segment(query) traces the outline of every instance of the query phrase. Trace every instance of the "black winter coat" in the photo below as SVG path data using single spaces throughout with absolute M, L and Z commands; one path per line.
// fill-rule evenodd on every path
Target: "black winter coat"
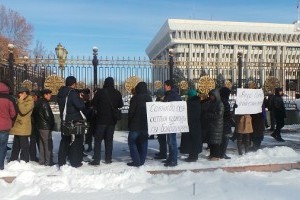
M 274 99 L 274 104 L 273 109 L 274 115 L 276 120 L 284 120 L 285 117 L 286 119 L 286 111 L 282 97 L 278 94 L 275 94 Z
M 96 123 L 104 125 L 115 125 L 117 121 L 116 122 L 113 118 L 112 112 L 113 114 L 113 107 L 114 109 L 118 108 L 122 108 L 123 106 L 123 102 L 121 93 L 113 87 L 105 87 L 107 88 L 100 89 L 95 95 L 92 101 L 93 106 L 97 113 L 97 116 Z
M 84 111 L 85 107 L 83 99 L 80 98 L 78 92 L 71 88 L 66 86 L 64 86 L 60 88 L 57 96 L 57 101 L 59 106 L 60 116 L 62 121 L 63 117 L 63 113 L 65 105 L 65 101 L 68 94 L 69 93 L 67 105 L 67 108 L 66 121 L 77 121 L 82 120 L 82 115 L 81 117 L 80 111 Z
M 206 124 L 207 122 L 207 130 L 208 144 L 221 144 L 223 132 L 223 121 L 224 107 L 222 101 L 221 101 L 219 92 L 217 89 L 213 89 L 215 90 L 210 91 L 210 95 L 214 95 L 215 96 L 215 100 L 213 101 L 209 101 L 206 113 L 204 113 Z
M 152 102 L 152 99 L 150 95 L 148 94 L 137 94 L 132 97 L 130 101 L 130 105 L 128 113 L 128 125 L 129 131 L 146 131 L 148 130 L 147 125 L 147 117 L 146 106 L 146 102 Z
M 54 116 L 48 101 L 46 99 L 42 98 L 38 99 L 33 110 L 33 115 L 35 126 L 37 129 L 48 130 L 53 130 L 55 121 L 54 120 Z
M 227 99 L 222 99 L 222 102 L 224 107 L 223 124 L 223 136 L 229 135 L 232 134 L 232 129 L 231 129 L 233 121 L 232 116 L 232 114 L 230 109 L 230 105 Z

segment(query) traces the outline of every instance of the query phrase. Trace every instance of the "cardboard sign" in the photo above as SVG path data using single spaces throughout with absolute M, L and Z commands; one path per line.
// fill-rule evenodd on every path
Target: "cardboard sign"
M 158 134 L 176 133 L 185 132 L 189 132 L 187 113 L 187 105 L 185 101 L 175 101 L 173 102 L 148 102 L 146 103 L 147 111 L 148 133 L 149 135 Z
M 236 100 L 237 108 L 235 108 L 235 114 L 239 115 L 246 114 L 254 114 L 261 113 L 262 111 L 262 107 L 264 98 L 264 94 L 262 89 L 245 89 L 239 88 L 237 89 L 237 93 Z

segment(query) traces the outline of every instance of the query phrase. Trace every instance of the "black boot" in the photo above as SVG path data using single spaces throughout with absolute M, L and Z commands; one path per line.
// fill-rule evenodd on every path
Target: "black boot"
M 245 146 L 245 153 L 248 153 L 249 151 L 250 145 L 251 143 L 250 138 L 250 134 L 246 134 L 245 137 L 244 148 Z
M 241 139 L 238 139 L 237 141 L 237 145 L 238 153 L 239 155 L 243 155 L 242 148 L 242 146 L 243 144 Z
M 220 154 L 220 158 L 228 159 L 232 159 L 226 155 L 226 152 L 229 140 L 229 139 L 230 138 L 225 136 L 222 141 L 221 146 L 220 144 L 220 149 L 221 153 Z

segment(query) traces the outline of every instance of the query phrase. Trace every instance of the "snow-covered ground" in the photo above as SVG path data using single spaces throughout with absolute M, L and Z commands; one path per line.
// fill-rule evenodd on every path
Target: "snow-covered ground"
M 193 173 L 189 171 L 176 175 L 168 175 L 162 174 L 152 175 L 146 171 L 161 170 L 198 169 L 216 167 L 253 165 L 260 164 L 281 163 L 300 162 L 300 125 L 293 125 L 284 127 L 283 138 L 288 140 L 284 143 L 279 143 L 269 136 L 270 133 L 266 132 L 263 144 L 264 148 L 254 153 L 249 153 L 243 156 L 237 155 L 234 142 L 229 144 L 228 155 L 233 158 L 229 160 L 209 161 L 205 158 L 209 153 L 204 149 L 196 163 L 187 163 L 183 161 L 186 155 L 180 155 L 178 166 L 171 168 L 164 167 L 160 161 L 152 159 L 154 155 L 158 150 L 158 140 L 149 140 L 148 157 L 145 165 L 139 168 L 129 167 L 125 164 L 131 161 L 127 144 L 127 132 L 115 132 L 114 144 L 113 163 L 109 165 L 102 163 L 98 167 L 90 166 L 85 162 L 81 168 L 73 168 L 69 166 L 64 166 L 60 169 L 56 166 L 49 167 L 41 166 L 37 163 L 33 162 L 26 163 L 22 162 L 11 162 L 5 165 L 5 170 L 0 171 L 0 177 L 17 176 L 13 183 L 7 183 L 0 178 L 0 200 L 30 199 L 57 200 L 69 198 L 73 200 L 104 199 L 170 199 L 174 200 L 181 199 L 247 199 L 251 200 L 270 199 L 300 199 L 300 174 L 298 170 L 284 171 L 275 173 L 257 172 L 227 173 L 221 170 L 210 172 Z M 55 162 L 57 160 L 57 156 L 60 133 L 56 132 L 53 134 Z M 92 153 L 90 153 L 86 160 L 91 158 Z M 180 143 L 180 134 L 178 134 L 178 143 Z

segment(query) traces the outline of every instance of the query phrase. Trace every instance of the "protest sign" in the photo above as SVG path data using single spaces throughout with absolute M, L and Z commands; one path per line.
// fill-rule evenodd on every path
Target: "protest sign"
M 176 133 L 183 132 L 189 132 L 188 122 L 187 117 L 187 106 L 185 101 L 175 101 L 173 102 L 147 102 L 146 105 L 147 109 L 147 113 L 148 131 L 149 135 L 158 134 Z
M 264 94 L 262 89 L 247 89 L 239 88 L 237 89 L 237 93 L 236 100 L 237 108 L 235 108 L 235 114 L 239 115 L 246 114 L 252 114 L 261 113 L 262 111 L 262 106 L 264 98 Z

